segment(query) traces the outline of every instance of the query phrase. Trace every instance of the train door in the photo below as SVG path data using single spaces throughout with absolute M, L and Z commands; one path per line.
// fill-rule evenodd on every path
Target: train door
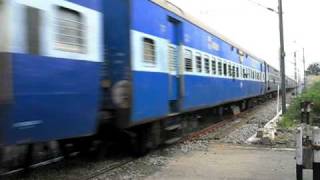
M 265 79 L 267 92 L 271 91 L 270 90 L 269 74 L 270 70 L 269 71 L 269 66 L 266 62 L 266 68 L 265 73 L 266 71 L 265 75 Z
M 180 22 L 172 17 L 168 17 L 168 24 L 167 28 L 168 36 L 168 61 L 169 83 L 169 101 L 170 113 L 174 113 L 179 111 L 179 91 L 180 93 L 179 66 L 180 62 L 179 61 L 180 48 L 181 38 L 181 33 L 179 28 L 180 26 Z
M 262 80 L 262 75 L 264 72 L 264 67 L 262 62 L 260 65 L 260 73 L 261 71 L 259 79 L 261 81 L 263 81 L 260 86 L 261 86 L 260 94 L 264 94 L 265 88 L 265 82 L 263 78 Z

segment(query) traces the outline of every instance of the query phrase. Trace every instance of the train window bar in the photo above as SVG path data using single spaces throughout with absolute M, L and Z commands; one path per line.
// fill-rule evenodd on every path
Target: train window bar
M 143 38 L 143 48 L 144 58 L 144 62 L 152 65 L 155 65 L 156 64 L 155 45 L 155 41 L 152 39 L 148 38 L 144 37 L 146 38 Z

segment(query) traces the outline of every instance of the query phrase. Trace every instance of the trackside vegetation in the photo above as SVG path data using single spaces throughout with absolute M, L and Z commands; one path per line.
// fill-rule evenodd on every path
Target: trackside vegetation
M 318 124 L 320 122 L 316 122 L 314 121 L 319 121 L 320 109 L 320 82 L 319 77 L 311 86 L 306 88 L 303 92 L 303 93 L 294 99 L 293 99 L 287 112 L 278 125 L 283 128 L 290 128 L 294 127 L 299 123 L 300 123 L 301 116 L 300 111 L 300 103 L 304 101 L 309 101 L 313 103 L 313 106 L 311 116 L 311 121 Z

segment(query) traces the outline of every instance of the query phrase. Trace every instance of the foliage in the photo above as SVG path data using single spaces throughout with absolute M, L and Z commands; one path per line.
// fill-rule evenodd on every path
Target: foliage
M 296 124 L 300 122 L 300 103 L 304 101 L 309 101 L 313 102 L 312 115 L 311 114 L 312 117 L 320 114 L 320 81 L 316 81 L 311 87 L 306 90 L 299 96 L 294 99 L 291 104 L 287 112 L 281 121 L 279 125 L 286 128 L 292 127 Z
M 309 64 L 308 70 L 307 68 L 308 74 L 315 75 L 319 75 L 320 73 L 320 64 L 318 63 L 314 63 L 310 65 Z

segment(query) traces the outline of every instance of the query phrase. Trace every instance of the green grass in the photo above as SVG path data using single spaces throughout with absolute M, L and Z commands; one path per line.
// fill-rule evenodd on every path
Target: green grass
M 285 128 L 291 128 L 295 126 L 296 124 L 300 123 L 300 103 L 303 101 L 310 101 L 314 103 L 311 116 L 312 117 L 320 114 L 320 81 L 316 81 L 309 87 L 300 95 L 293 100 L 287 112 L 279 123 L 280 127 Z

